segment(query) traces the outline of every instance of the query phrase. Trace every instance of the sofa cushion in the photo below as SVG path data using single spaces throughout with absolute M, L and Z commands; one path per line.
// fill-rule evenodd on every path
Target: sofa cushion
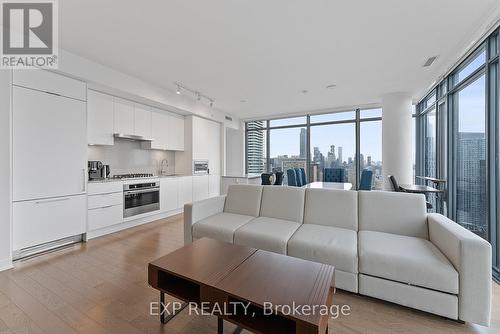
M 303 219 L 304 206 L 305 188 L 270 186 L 264 186 L 263 189 L 260 216 L 286 220 L 302 223 Z
M 396 192 L 374 191 L 359 191 L 359 231 L 368 230 L 423 238 L 428 240 L 428 232 L 425 196 L 420 194 L 415 194 Z
M 359 241 L 359 272 L 365 274 L 413 285 L 455 294 L 458 294 L 458 273 L 447 259 L 430 241 L 420 238 L 370 231 L 360 231 L 358 235 Z
M 337 270 L 345 271 L 353 273 L 358 273 L 357 240 L 357 233 L 353 230 L 313 224 L 302 224 L 288 242 L 288 255 L 317 262 L 334 265 Z
M 229 185 L 224 210 L 224 212 L 256 217 L 259 216 L 260 207 L 261 203 L 262 191 L 263 186 L 253 185 Z
M 265 217 L 260 217 L 252 220 L 248 223 L 237 229 L 234 235 L 234 243 L 260 249 L 282 254 L 287 254 L 287 244 L 290 238 L 301 225 L 301 224 L 291 221 Z
M 354 191 L 327 189 L 307 189 L 305 195 L 304 224 L 313 224 L 330 226 L 358 231 L 358 194 Z
M 199 238 L 206 237 L 226 242 L 233 243 L 234 232 L 255 217 L 228 213 L 220 213 L 199 221 L 192 226 L 193 238 Z

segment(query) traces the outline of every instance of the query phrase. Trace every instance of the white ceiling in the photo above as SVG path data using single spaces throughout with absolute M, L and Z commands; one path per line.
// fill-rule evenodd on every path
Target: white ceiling
M 60 46 L 64 49 L 170 90 L 176 89 L 173 82 L 177 81 L 214 98 L 218 109 L 245 118 L 286 114 L 330 108 L 378 103 L 384 93 L 405 91 L 411 93 L 415 99 L 464 52 L 477 30 L 493 19 L 491 13 L 499 12 L 500 0 L 353 0 L 349 1 L 307 0 L 261 0 L 245 1 L 223 0 L 214 1 L 198 0 L 141 1 L 133 0 L 59 0 Z M 439 54 L 437 61 L 429 68 L 421 67 L 427 58 Z M 328 84 L 337 84 L 335 89 L 325 89 Z

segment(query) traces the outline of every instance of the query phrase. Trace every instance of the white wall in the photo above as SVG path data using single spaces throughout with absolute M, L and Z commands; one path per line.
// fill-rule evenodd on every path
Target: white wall
M 406 93 L 393 93 L 382 96 L 382 103 L 383 114 L 382 119 L 382 145 L 384 189 L 391 190 L 392 188 L 388 179 L 388 175 L 394 175 L 398 182 L 402 184 L 412 184 L 412 178 L 413 145 L 412 138 L 413 133 L 412 126 L 412 100 L 410 95 Z
M 12 266 L 11 255 L 11 157 L 10 106 L 10 97 L 11 93 L 10 82 L 10 71 L 4 70 L 0 70 L 0 183 L 3 187 L 0 187 L 0 270 L 8 268 Z
M 175 169 L 175 154 L 173 151 L 153 150 L 142 149 L 140 142 L 136 141 L 115 138 L 114 146 L 88 146 L 88 160 L 97 160 L 109 165 L 111 170 L 111 174 L 136 173 L 149 173 L 158 174 L 161 168 L 161 161 L 166 158 L 168 162 L 167 174 L 174 173 Z
M 226 169 L 225 171 L 225 175 L 233 176 L 237 176 L 245 174 L 245 167 L 244 134 L 244 127 L 240 125 L 239 129 L 226 128 L 226 139 L 225 162 Z
M 104 92 L 130 99 L 166 110 L 183 114 L 192 114 L 226 124 L 226 126 L 237 128 L 239 125 L 239 119 L 231 114 L 232 122 L 225 119 L 226 113 L 206 105 L 184 95 L 178 95 L 173 91 L 152 85 L 142 80 L 89 60 L 61 49 L 59 50 L 59 60 L 60 60 L 58 72 L 78 78 L 87 82 L 89 87 Z

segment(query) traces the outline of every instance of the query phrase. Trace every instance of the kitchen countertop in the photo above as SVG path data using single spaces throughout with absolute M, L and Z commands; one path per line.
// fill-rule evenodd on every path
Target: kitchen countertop
M 139 178 L 119 179 L 110 178 L 106 179 L 102 179 L 88 180 L 88 184 L 95 183 L 101 183 L 116 182 L 120 182 L 134 180 L 146 179 L 165 178 L 169 178 L 182 177 L 186 175 L 178 174 L 173 174 L 171 175 L 158 175 L 146 178 Z
M 253 173 L 251 174 L 233 175 L 224 175 L 221 177 L 226 178 L 240 178 L 249 179 L 260 178 L 260 176 L 262 175 Z

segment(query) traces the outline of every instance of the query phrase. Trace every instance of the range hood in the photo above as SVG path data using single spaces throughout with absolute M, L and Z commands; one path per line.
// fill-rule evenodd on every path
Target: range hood
M 150 142 L 154 139 L 150 138 L 144 137 L 143 136 L 133 135 L 121 133 L 114 133 L 114 137 L 116 138 L 134 140 L 139 141 L 143 141 Z

